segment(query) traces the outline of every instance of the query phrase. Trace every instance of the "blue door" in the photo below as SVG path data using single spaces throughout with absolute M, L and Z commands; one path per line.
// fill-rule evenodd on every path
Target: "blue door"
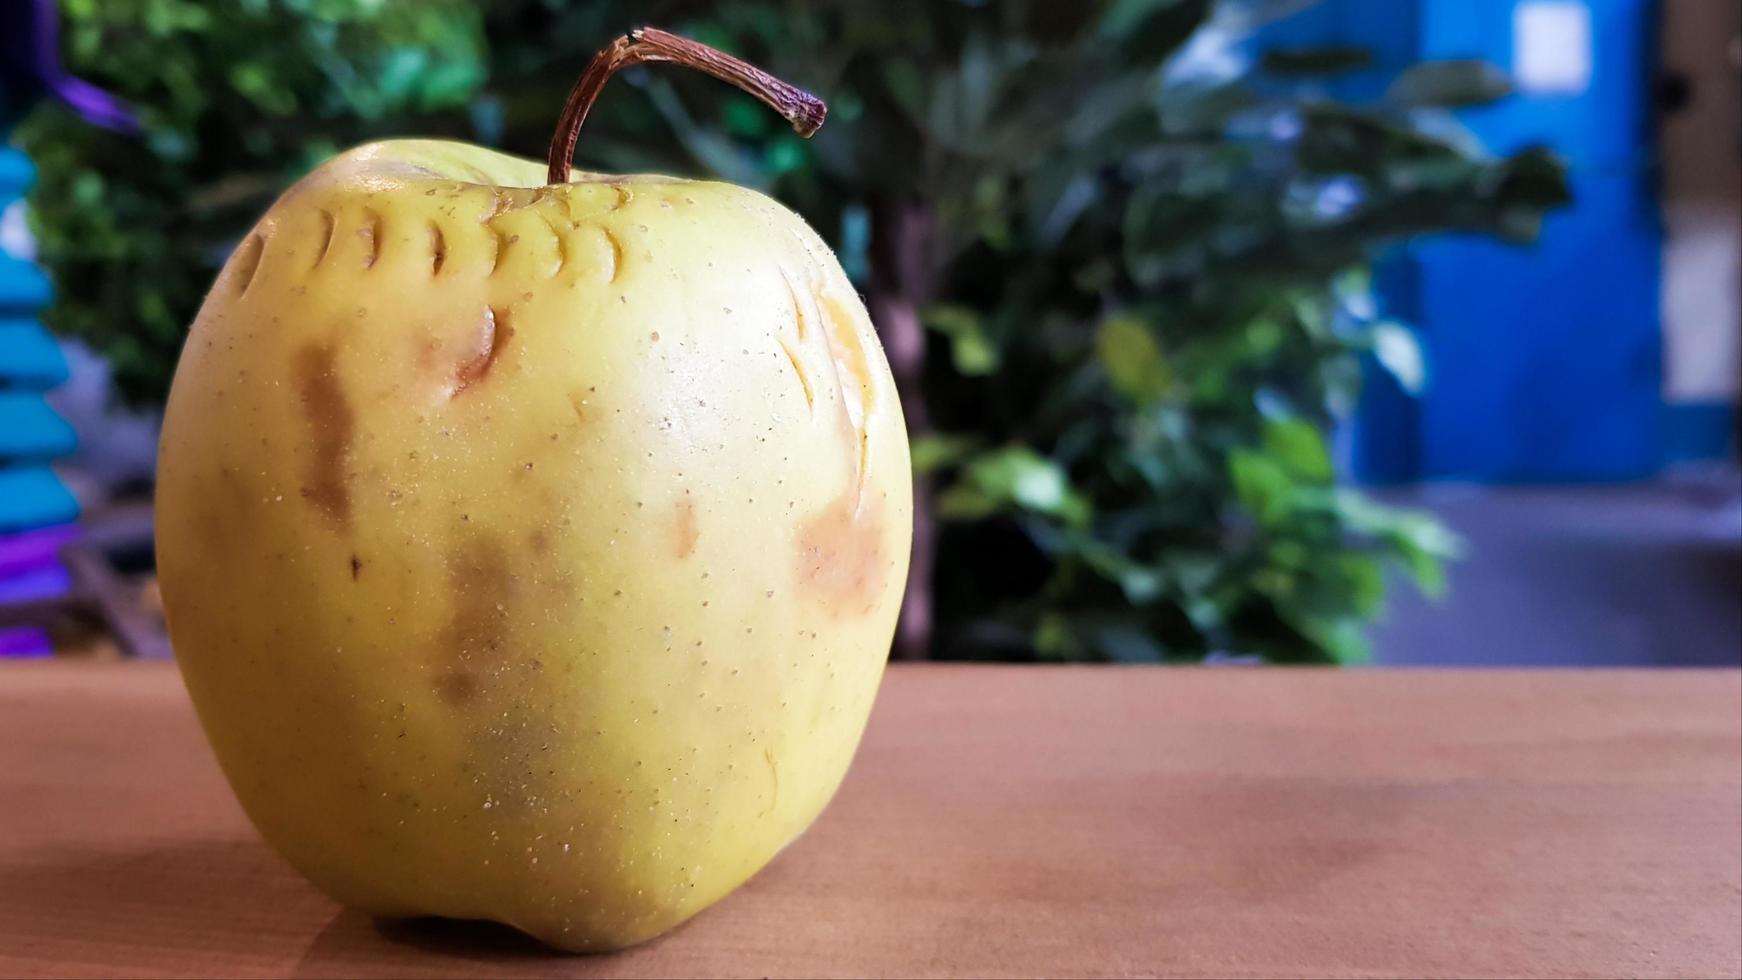
M 1389 312 L 1419 328 L 1432 380 L 1421 398 L 1406 397 L 1384 374 L 1373 371 L 1353 433 L 1353 461 L 1358 476 L 1383 481 L 1447 478 L 1497 482 L 1558 482 L 1625 479 L 1649 475 L 1660 462 L 1659 222 L 1651 180 L 1651 85 L 1655 48 L 1653 0 L 1327 0 L 1267 31 L 1264 40 L 1287 44 L 1353 44 L 1375 51 L 1375 69 L 1338 81 L 1335 94 L 1360 103 L 1378 98 L 1387 78 L 1412 61 L 1478 57 L 1513 74 L 1520 91 L 1508 100 L 1461 114 L 1461 119 L 1493 153 L 1510 153 L 1534 143 L 1549 144 L 1570 163 L 1576 202 L 1547 219 L 1539 243 L 1522 249 L 1475 236 L 1443 236 L 1399 249 L 1380 264 L 1378 281 Z
M 1531 143 L 1548 143 L 1569 161 L 1575 204 L 1547 218 L 1539 244 L 1525 250 L 1474 239 L 1441 239 L 1413 248 L 1409 295 L 1428 354 L 1432 383 L 1418 409 L 1417 477 L 1540 482 L 1624 479 L 1649 475 L 1659 464 L 1660 373 L 1659 273 L 1660 232 L 1649 168 L 1654 18 L 1650 0 L 1426 0 L 1420 29 L 1423 58 L 1480 57 L 1510 69 L 1521 89 L 1513 99 L 1466 113 L 1465 121 L 1494 152 L 1509 153 Z

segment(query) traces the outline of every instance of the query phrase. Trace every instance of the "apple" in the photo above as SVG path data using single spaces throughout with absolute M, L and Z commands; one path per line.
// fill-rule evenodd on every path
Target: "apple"
M 378 915 L 494 919 L 571 951 L 620 948 L 666 932 L 747 880 L 815 819 L 844 777 L 880 683 L 904 583 L 911 533 L 910 455 L 895 387 L 865 309 L 828 246 L 795 215 L 762 195 L 718 182 L 568 172 L 574 134 L 609 72 L 639 61 L 676 61 L 736 82 L 813 130 L 821 104 L 727 56 L 660 31 L 639 30 L 609 48 L 575 87 L 547 167 L 460 143 L 409 140 L 369 144 L 336 157 L 282 195 L 225 265 L 192 327 L 175 376 L 163 427 L 157 504 L 158 564 L 169 629 L 187 688 L 221 767 L 260 834 L 315 884 L 345 904 Z

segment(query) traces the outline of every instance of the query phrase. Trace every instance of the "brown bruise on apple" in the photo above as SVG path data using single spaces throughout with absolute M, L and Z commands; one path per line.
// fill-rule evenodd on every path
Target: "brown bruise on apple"
M 213 506 L 200 509 L 199 518 L 202 537 L 208 549 L 207 560 L 226 566 L 248 542 L 255 523 L 254 497 L 250 495 L 235 470 L 220 459 L 210 484 L 213 494 Z
M 511 569 L 506 552 L 496 543 L 482 539 L 468 543 L 450 558 L 449 574 L 453 608 L 448 624 L 437 641 L 437 692 L 449 705 L 465 705 L 481 694 L 485 672 L 499 670 L 508 653 L 511 629 L 510 608 L 519 591 L 519 576 Z
M 801 525 L 798 541 L 797 579 L 802 588 L 825 599 L 836 616 L 858 616 L 870 613 L 884 591 L 890 563 L 884 549 L 884 530 L 880 506 L 856 501 L 846 493 Z
M 342 528 L 350 524 L 351 504 L 347 470 L 356 421 L 355 414 L 336 371 L 336 351 L 330 344 L 315 344 L 302 349 L 295 359 L 300 407 L 314 447 L 300 495 Z
M 700 535 L 694 501 L 687 496 L 675 506 L 672 524 L 675 556 L 680 560 L 686 559 L 694 554 Z

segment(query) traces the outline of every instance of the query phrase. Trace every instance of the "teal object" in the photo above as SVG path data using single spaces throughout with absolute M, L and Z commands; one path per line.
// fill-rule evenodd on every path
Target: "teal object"
M 37 321 L 21 316 L 14 319 L 0 318 L 0 389 L 24 388 L 42 390 L 54 387 L 67 379 L 68 369 L 64 355 L 52 336 Z
M 42 393 L 67 379 L 67 364 L 57 344 L 36 319 L 35 313 L 53 298 L 50 280 L 35 265 L 17 256 L 0 253 L 0 533 L 9 533 L 74 520 L 78 514 L 77 500 L 45 463 L 72 452 L 78 444 L 74 429 L 45 403 Z M 34 179 L 34 169 L 21 151 L 0 147 L 0 213 L 15 203 Z
M 16 532 L 74 520 L 79 512 L 77 500 L 47 465 L 22 465 L 0 470 L 0 534 Z
M 52 290 L 47 276 L 34 264 L 0 253 L 0 310 L 8 313 L 20 311 L 29 312 L 46 307 L 52 298 Z M 4 185 L 0 185 L 0 210 L 11 203 Z M 13 199 L 22 196 L 23 186 L 10 195 Z M 0 150 L 0 155 L 14 154 L 18 151 Z M 6 354 L 0 351 L 0 358 Z
M 12 461 L 46 460 L 70 454 L 77 446 L 76 433 L 70 425 L 45 404 L 40 394 L 32 391 L 0 391 L 0 457 Z

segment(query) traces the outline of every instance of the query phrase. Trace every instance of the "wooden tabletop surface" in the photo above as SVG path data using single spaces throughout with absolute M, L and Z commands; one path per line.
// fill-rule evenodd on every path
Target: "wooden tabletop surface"
M 478 975 L 555 976 L 1092 975 L 1735 976 L 1742 971 L 1742 672 L 1447 672 L 935 666 L 893 667 L 856 763 L 837 799 L 809 832 L 743 889 L 666 938 L 621 955 L 554 956 L 502 930 L 449 923 L 381 924 L 340 908 L 306 885 L 256 839 L 217 771 L 171 664 L 0 664 L 0 975 Z

